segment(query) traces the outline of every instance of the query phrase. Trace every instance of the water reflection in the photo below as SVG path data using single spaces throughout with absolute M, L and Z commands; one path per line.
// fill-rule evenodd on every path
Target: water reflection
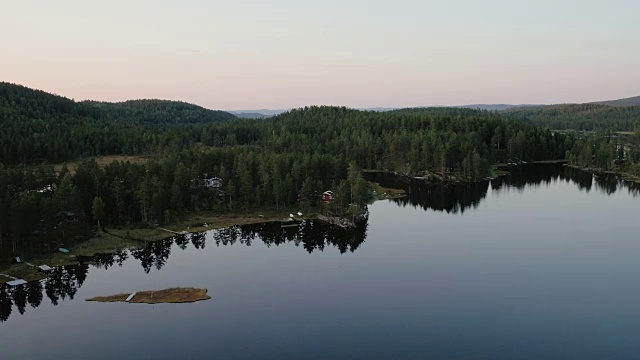
M 368 225 L 368 218 L 358 220 L 355 229 L 345 229 L 335 226 L 328 225 L 319 221 L 305 221 L 294 227 L 284 227 L 279 223 L 266 223 L 233 227 L 213 232 L 213 238 L 217 246 L 224 245 L 232 245 L 238 243 L 249 246 L 258 238 L 269 247 L 292 242 L 296 246 L 301 246 L 310 253 L 317 251 L 323 251 L 328 247 L 336 247 L 340 253 L 353 252 L 358 249 L 365 239 Z
M 407 178 L 387 173 L 367 173 L 368 180 L 380 183 L 384 187 L 401 189 L 405 190 L 407 197 L 392 200 L 403 207 L 408 205 L 430 211 L 440 211 L 453 214 L 462 213 L 471 208 L 476 208 L 488 194 L 490 184 L 492 190 L 498 192 L 502 191 L 523 190 L 528 187 L 537 187 L 559 181 L 576 184 L 580 190 L 589 192 L 593 189 L 611 195 L 617 191 L 625 189 L 634 197 L 640 195 L 640 184 L 622 180 L 619 176 L 606 174 L 595 176 L 588 172 L 556 164 L 531 164 L 524 166 L 518 166 L 508 167 L 512 175 L 475 183 L 429 183 L 419 179 Z
M 86 280 L 90 264 L 101 269 L 108 269 L 114 266 L 122 266 L 124 262 L 132 258 L 139 261 L 145 273 L 150 273 L 152 269 L 161 270 L 169 259 L 174 243 L 177 249 L 186 250 L 190 244 L 197 250 L 204 249 L 207 241 L 206 233 L 179 235 L 173 238 L 146 244 L 144 248 L 127 251 L 119 251 L 108 254 L 97 254 L 91 257 L 79 257 L 80 265 L 55 268 L 46 280 L 30 282 L 24 286 L 10 287 L 4 284 L 0 285 L 0 323 L 7 320 L 16 308 L 19 314 L 24 314 L 29 306 L 36 308 L 42 304 L 45 294 L 49 299 L 52 305 L 56 306 L 61 301 L 73 299 L 78 290 Z M 317 221 L 305 221 L 295 225 L 283 227 L 279 222 L 230 227 L 225 229 L 210 231 L 209 235 L 216 247 L 238 245 L 251 246 L 254 241 L 261 241 L 269 247 L 292 243 L 296 246 L 302 246 L 307 252 L 322 251 L 331 247 L 337 248 L 340 253 L 354 252 L 365 241 L 368 224 L 368 218 L 358 220 L 355 229 L 345 229 Z
M 510 170 L 512 175 L 501 179 L 492 181 L 492 187 L 499 188 L 494 186 L 494 182 L 501 181 L 509 187 L 514 187 L 519 189 L 523 189 L 528 186 L 537 186 L 557 181 L 562 181 L 575 184 L 581 190 L 588 192 L 595 190 L 610 195 L 614 194 L 618 191 L 627 190 L 629 194 L 635 197 L 640 194 L 640 184 L 633 182 L 623 180 L 622 177 L 612 174 L 602 174 L 596 175 L 579 169 L 551 164 L 537 164 L 521 167 L 515 167 Z
M 149 243 L 144 248 L 131 251 L 131 255 L 136 259 L 140 261 L 145 272 L 149 273 L 153 267 L 159 270 L 166 264 L 171 252 L 171 247 L 174 243 L 176 239 L 168 239 Z
M 0 322 L 6 321 L 12 313 L 14 306 L 20 315 L 25 313 L 28 305 L 33 308 L 39 307 L 42 304 L 45 294 L 52 305 L 57 306 L 59 302 L 68 299 L 73 299 L 78 290 L 83 284 L 86 279 L 89 267 L 87 264 L 81 264 L 74 266 L 56 267 L 47 279 L 40 281 L 34 281 L 22 286 L 12 287 L 5 285 L 0 285 Z
M 112 253 L 96 254 L 92 257 L 80 259 L 82 263 L 88 262 L 92 263 L 95 267 L 106 270 L 116 265 L 118 265 L 120 268 L 129 257 L 129 253 L 126 251 L 120 250 Z

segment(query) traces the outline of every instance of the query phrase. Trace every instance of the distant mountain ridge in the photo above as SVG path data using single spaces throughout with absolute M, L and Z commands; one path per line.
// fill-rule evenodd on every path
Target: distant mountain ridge
M 266 118 L 277 115 L 292 110 L 290 109 L 277 109 L 273 110 L 269 109 L 256 109 L 254 110 L 232 110 L 228 112 L 240 118 L 253 119 L 259 119 Z
M 533 108 L 538 108 L 547 106 L 570 105 L 581 105 L 579 104 L 470 104 L 466 105 L 444 105 L 418 106 L 413 108 L 429 108 L 442 107 L 463 108 L 493 111 L 502 111 L 518 109 Z M 276 110 L 260 109 L 254 110 L 238 110 L 229 112 L 241 118 L 267 118 L 273 116 L 292 110 L 293 109 L 280 109 Z M 615 107 L 636 106 L 640 105 L 640 96 L 614 100 L 592 102 L 587 104 L 600 104 Z M 359 110 L 383 112 L 404 109 L 401 107 L 373 107 L 369 108 L 356 108 Z
M 470 104 L 472 105 L 467 105 L 453 106 L 459 108 L 466 108 L 482 110 L 497 111 L 502 111 L 517 108 L 525 108 L 545 106 L 541 104 L 515 104 L 517 105 L 511 104 Z
M 520 104 L 516 105 L 506 104 L 471 104 L 469 105 L 453 105 L 455 106 L 439 105 L 411 107 L 409 108 L 439 108 L 443 107 L 458 108 L 464 108 L 480 110 L 500 111 L 517 108 L 544 106 L 545 105 L 533 104 Z M 263 109 L 261 110 L 228 111 L 240 118 L 261 119 L 268 118 L 294 109 L 267 110 Z M 374 107 L 370 108 L 356 108 L 357 110 L 381 112 L 396 111 L 394 110 L 406 109 L 406 107 Z
M 270 117 L 270 116 L 265 114 L 253 112 L 233 112 L 232 114 L 239 118 L 250 119 L 264 119 Z

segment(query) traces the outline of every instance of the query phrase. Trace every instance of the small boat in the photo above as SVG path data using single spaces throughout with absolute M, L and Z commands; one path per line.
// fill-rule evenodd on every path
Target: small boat
M 62 253 L 70 253 L 70 251 L 68 249 L 64 248 L 58 248 L 58 251 Z

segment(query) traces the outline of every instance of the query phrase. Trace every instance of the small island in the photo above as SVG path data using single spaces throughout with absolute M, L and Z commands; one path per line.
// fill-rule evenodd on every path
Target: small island
M 145 291 L 132 293 L 120 294 L 109 296 L 100 296 L 88 299 L 85 301 L 100 302 L 118 302 L 139 303 L 150 304 L 173 303 L 191 303 L 211 299 L 211 297 L 207 295 L 207 289 L 186 288 L 171 288 L 169 289 L 153 291 Z

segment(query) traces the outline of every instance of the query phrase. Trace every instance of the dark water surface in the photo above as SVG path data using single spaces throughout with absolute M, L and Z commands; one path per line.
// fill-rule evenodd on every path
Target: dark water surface
M 177 358 L 262 359 L 640 359 L 640 201 L 637 190 L 616 180 L 557 167 L 531 166 L 507 179 L 471 185 L 437 186 L 378 175 L 378 180 L 406 188 L 410 196 L 396 201 L 380 201 L 371 206 L 369 218 L 352 231 L 331 228 L 316 222 L 306 222 L 298 228 L 282 228 L 277 224 L 240 227 L 157 243 L 138 251 L 96 258 L 98 264 L 59 269 L 50 279 L 15 290 L 0 286 L 0 359 L 152 359 Z M 213 300 L 191 304 L 109 304 L 84 302 L 88 297 L 179 286 L 208 288 Z

